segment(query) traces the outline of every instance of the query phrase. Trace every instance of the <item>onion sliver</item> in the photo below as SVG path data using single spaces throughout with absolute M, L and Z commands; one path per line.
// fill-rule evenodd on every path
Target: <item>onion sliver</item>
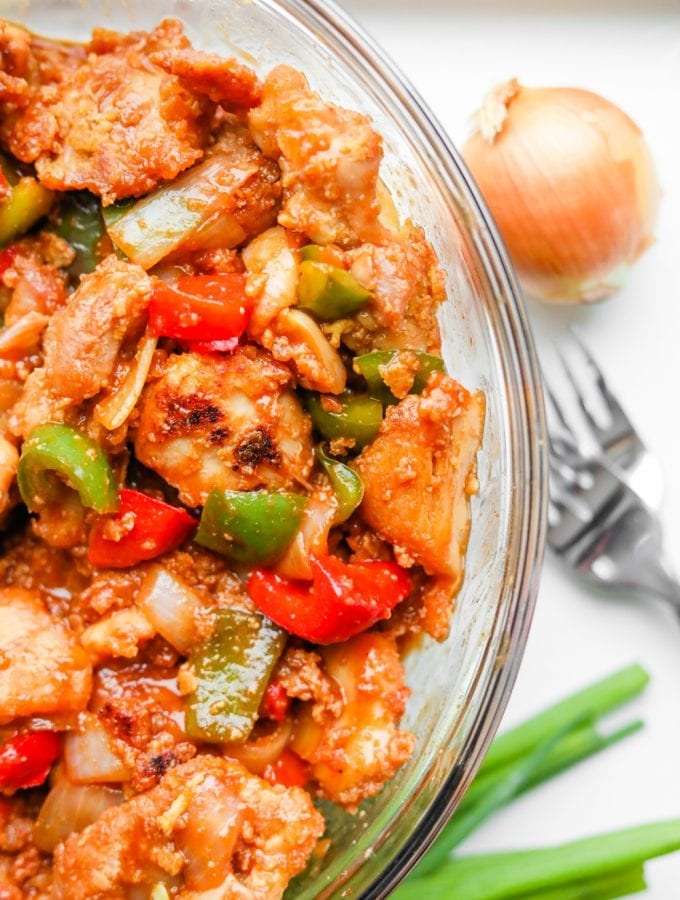
M 97 820 L 106 809 L 119 804 L 124 800 L 122 791 L 101 785 L 77 785 L 63 778 L 58 780 L 45 799 L 37 819 L 34 831 L 34 842 L 42 851 L 53 852 L 56 846 L 71 834 L 79 832 Z
M 117 783 L 125 781 L 129 778 L 129 771 L 121 759 L 113 750 L 106 728 L 96 715 L 84 714 L 80 719 L 78 731 L 67 733 L 64 744 L 64 760 L 69 780 L 76 784 L 105 783 Z
M 50 318 L 35 311 L 30 311 L 5 329 L 0 337 L 0 357 L 11 357 L 15 355 L 23 355 L 38 342 Z
M 292 720 L 286 717 L 273 731 L 241 744 L 231 744 L 223 745 L 223 753 L 227 756 L 239 760 L 252 774 L 261 775 L 267 766 L 276 762 L 284 751 L 290 739 L 292 732 Z
M 136 603 L 158 632 L 176 649 L 185 656 L 193 647 L 205 637 L 209 629 L 209 615 L 199 596 L 183 581 L 160 566 L 155 566 L 150 571 L 141 586 L 136 598 Z
M 110 395 L 98 403 L 94 410 L 94 417 L 111 432 L 123 425 L 132 412 L 140 396 L 150 369 L 158 338 L 147 334 L 140 342 L 135 358 L 122 384 Z
M 185 245 L 207 221 L 214 221 L 214 216 L 220 212 L 227 213 L 238 202 L 238 190 L 258 173 L 258 165 L 244 160 L 239 167 L 228 155 L 218 152 L 185 172 L 171 183 L 161 186 L 137 202 L 114 222 L 108 225 L 108 232 L 113 242 L 134 262 L 148 269 L 172 252 Z M 237 244 L 245 238 L 242 229 L 236 229 L 231 239 Z

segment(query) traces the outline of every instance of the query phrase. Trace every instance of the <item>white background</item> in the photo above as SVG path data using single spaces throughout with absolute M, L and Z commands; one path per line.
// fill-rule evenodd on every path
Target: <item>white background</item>
M 373 4 L 347 0 L 347 7 L 399 65 L 434 110 L 459 146 L 467 137 L 469 117 L 488 88 L 515 75 L 525 84 L 580 86 L 603 94 L 626 110 L 643 129 L 655 158 L 664 193 L 656 244 L 638 264 L 620 294 L 594 307 L 546 308 L 532 301 L 528 306 L 540 348 L 546 348 L 548 336 L 560 338 L 569 322 L 575 321 L 649 445 L 660 455 L 666 484 L 663 514 L 668 553 L 680 570 L 680 186 L 680 2 L 537 2 L 474 2 L 424 0 L 401 7 L 388 0 L 374 0 Z M 680 622 L 651 600 L 595 597 L 547 558 L 532 633 L 504 725 L 512 724 L 591 680 L 637 660 L 652 673 L 651 685 L 626 718 L 644 718 L 645 730 L 513 804 L 481 829 L 463 848 L 470 852 L 527 847 L 560 842 L 611 829 L 680 815 Z M 658 900 L 680 899 L 680 854 L 648 864 L 649 897 Z

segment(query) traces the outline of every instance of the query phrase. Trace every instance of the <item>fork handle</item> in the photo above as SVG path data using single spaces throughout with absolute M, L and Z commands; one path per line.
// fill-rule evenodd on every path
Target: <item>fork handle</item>
M 635 546 L 628 562 L 631 583 L 645 592 L 650 593 L 672 606 L 676 613 L 680 617 L 680 584 L 671 567 L 663 555 L 659 534 L 647 532 L 647 536 Z
M 680 583 L 670 570 L 666 562 L 660 559 L 658 571 L 655 573 L 656 585 L 654 589 L 655 594 L 673 607 L 676 613 L 680 616 Z
M 651 594 L 671 605 L 680 617 L 680 584 L 663 554 L 660 529 L 658 521 L 648 508 L 640 506 L 626 494 L 623 512 L 614 513 L 612 526 L 607 530 L 604 545 L 600 544 L 598 553 L 593 554 L 594 558 L 584 560 L 580 568 L 593 573 L 600 581 L 626 585 L 643 593 Z

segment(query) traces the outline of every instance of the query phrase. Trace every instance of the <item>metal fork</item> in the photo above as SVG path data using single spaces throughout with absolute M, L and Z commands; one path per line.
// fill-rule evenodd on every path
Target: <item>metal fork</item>
M 571 327 L 566 341 L 561 340 L 561 348 L 555 348 L 560 367 L 580 413 L 580 424 L 585 426 L 588 433 L 585 438 L 577 423 L 572 423 L 567 404 L 557 402 L 562 392 L 550 385 L 544 374 L 544 381 L 552 409 L 551 431 L 559 444 L 562 457 L 570 456 L 577 466 L 583 466 L 586 460 L 597 460 L 614 473 L 651 509 L 658 510 L 661 505 L 663 490 L 663 477 L 658 459 L 649 451 L 616 397 L 611 391 L 602 372 L 576 330 Z
M 669 603 L 680 615 L 680 586 L 664 557 L 660 522 L 650 503 L 658 502 L 661 482 L 658 465 L 639 437 L 634 427 L 607 385 L 603 375 L 582 343 L 577 341 L 580 357 L 593 385 L 588 395 L 584 388 L 583 371 L 560 354 L 567 381 L 574 395 L 571 412 L 554 387 L 546 386 L 549 439 L 550 492 L 548 542 L 558 557 L 595 585 L 624 587 L 653 594 Z M 610 421 L 604 423 L 593 414 L 593 397 L 605 406 Z M 573 406 L 581 412 L 580 420 L 574 421 Z

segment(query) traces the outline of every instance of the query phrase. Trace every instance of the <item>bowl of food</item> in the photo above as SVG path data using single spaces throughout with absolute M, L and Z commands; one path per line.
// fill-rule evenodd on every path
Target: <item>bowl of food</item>
M 127 4 L 11 0 L 4 4 L 0 85 L 0 304 L 0 496 L 3 532 L 0 568 L 0 825 L 15 840 L 0 855 L 0 877 L 21 895 L 51 891 L 55 897 L 268 897 L 385 896 L 421 857 L 466 790 L 492 738 L 514 682 L 531 618 L 543 543 L 545 476 L 542 405 L 531 339 L 502 246 L 464 169 L 436 121 L 379 51 L 336 7 L 298 0 Z

